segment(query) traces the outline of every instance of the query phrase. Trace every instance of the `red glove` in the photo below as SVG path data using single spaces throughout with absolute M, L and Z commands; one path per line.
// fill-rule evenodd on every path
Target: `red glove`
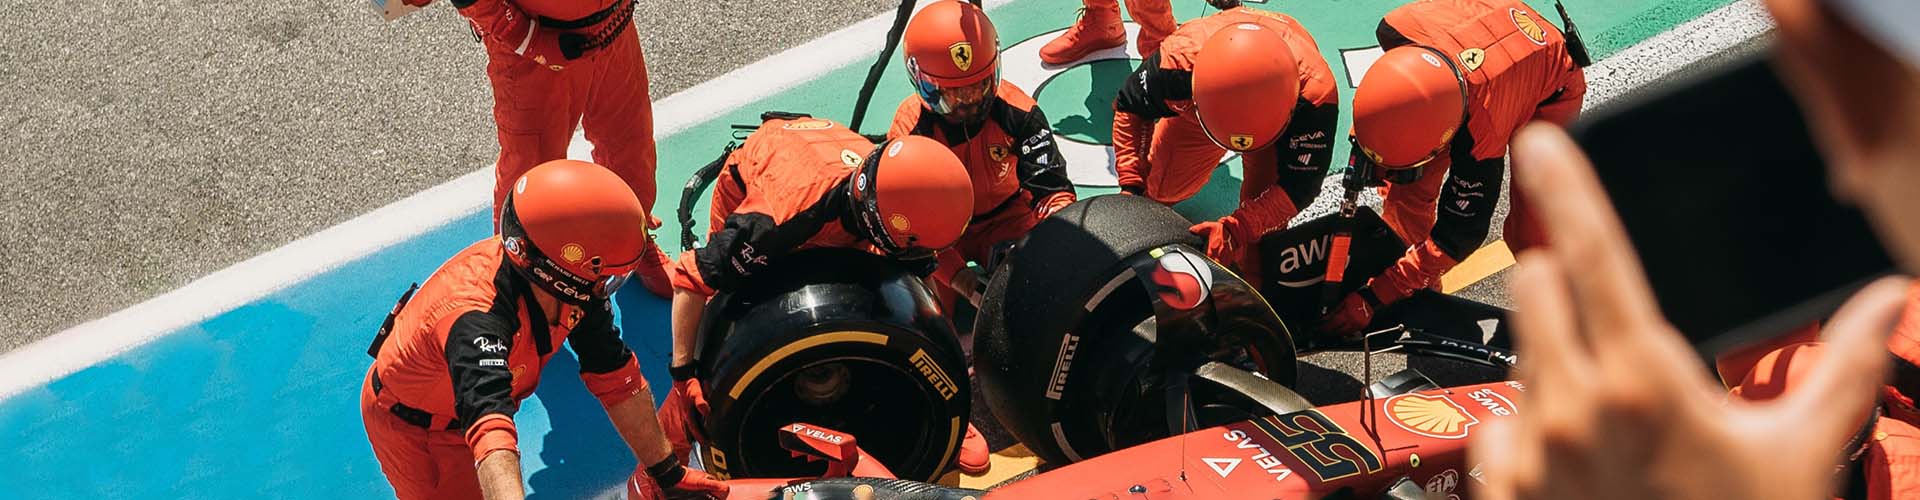
M 703 471 L 686 467 L 676 458 L 670 456 L 658 463 L 637 469 L 627 482 L 627 498 L 638 500 L 677 499 L 726 499 L 730 492 L 729 485 L 712 477 Z
M 1349 338 L 1355 338 L 1372 320 L 1373 314 L 1377 305 L 1368 300 L 1365 295 L 1372 292 L 1362 289 L 1345 297 L 1323 320 L 1322 327 L 1322 332 L 1335 334 Z
M 562 70 L 568 62 L 581 56 L 589 42 L 589 37 L 577 33 L 558 31 L 541 27 L 536 18 L 527 14 L 504 0 L 471 0 L 463 6 L 461 0 L 454 0 L 461 14 L 469 18 L 477 31 L 492 43 L 511 48 L 513 52 L 554 71 Z
M 1323 321 L 1323 331 L 1349 336 L 1358 333 L 1370 323 L 1375 310 L 1408 297 L 1415 291 L 1430 287 L 1441 274 L 1457 265 L 1457 261 L 1435 246 L 1431 240 L 1426 240 L 1409 249 L 1402 258 L 1380 275 L 1369 280 L 1367 286 L 1345 298 Z
M 1249 240 L 1244 226 L 1236 216 L 1228 215 L 1216 221 L 1206 221 L 1194 225 L 1189 229 L 1192 233 L 1206 238 L 1206 254 L 1217 262 L 1228 264 L 1238 261 L 1242 243 Z
M 1368 285 L 1382 305 L 1394 303 L 1408 296 L 1416 290 L 1432 287 L 1440 276 L 1458 264 L 1457 260 L 1447 254 L 1439 248 L 1430 239 L 1417 244 L 1409 249 L 1406 254 L 1380 275 L 1370 280 Z
M 1229 219 L 1237 222 L 1237 228 L 1233 236 L 1237 238 L 1234 246 L 1242 248 L 1255 245 L 1262 236 L 1271 231 L 1284 229 L 1299 211 L 1283 189 L 1275 185 L 1263 190 L 1252 199 L 1244 199 L 1235 211 L 1221 220 L 1224 226 Z M 1237 247 L 1232 256 L 1238 257 Z
M 692 450 L 692 444 L 697 441 L 706 441 L 699 424 L 709 412 L 710 408 L 704 397 L 698 378 L 689 377 L 682 380 L 676 380 L 660 409 L 658 415 L 663 431 L 671 446 L 674 456 L 684 462 Z
M 1075 193 L 1071 192 L 1059 192 L 1048 196 L 1040 203 L 1036 205 L 1035 214 L 1036 219 L 1044 219 L 1061 209 L 1077 201 L 1077 197 Z

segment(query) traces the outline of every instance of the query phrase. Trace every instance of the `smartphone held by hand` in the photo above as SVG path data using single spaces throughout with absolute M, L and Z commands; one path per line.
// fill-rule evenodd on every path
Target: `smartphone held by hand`
M 1586 117 L 1570 131 L 1589 154 L 1641 260 L 1662 312 L 1705 356 L 1784 333 L 1827 317 L 1848 297 L 1875 278 L 1894 272 L 1894 264 L 1858 209 L 1833 198 L 1822 159 L 1814 145 L 1803 114 L 1763 55 L 1752 55 L 1629 104 Z

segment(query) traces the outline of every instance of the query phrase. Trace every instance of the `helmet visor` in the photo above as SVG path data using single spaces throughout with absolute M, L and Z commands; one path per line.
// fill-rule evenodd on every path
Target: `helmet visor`
M 929 109 L 952 122 L 959 123 L 970 123 L 978 121 L 985 115 L 985 111 L 993 96 L 999 80 L 999 68 L 995 67 L 992 74 L 972 83 L 961 85 L 943 85 L 931 77 L 917 70 L 916 66 L 911 76 L 916 92 Z

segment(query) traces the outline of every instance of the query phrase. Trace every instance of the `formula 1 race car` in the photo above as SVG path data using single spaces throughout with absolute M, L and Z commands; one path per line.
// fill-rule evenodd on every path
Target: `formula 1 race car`
M 1440 389 L 1414 370 L 1377 380 L 1361 400 L 1316 407 L 1288 387 L 1296 348 L 1287 325 L 1237 276 L 1203 257 L 1186 238 L 1184 219 L 1158 204 L 1134 196 L 1094 197 L 1068 208 L 1035 231 L 994 276 L 979 321 L 976 360 L 986 399 L 1000 422 L 1054 469 L 986 493 L 895 479 L 854 444 L 859 432 L 837 433 L 802 444 L 807 433 L 779 429 L 764 453 L 818 461 L 808 473 L 781 476 L 865 476 L 818 480 L 736 479 L 734 498 L 1445 498 L 1465 496 L 1477 471 L 1466 461 L 1465 444 L 1477 426 L 1521 411 L 1513 400 L 1525 387 L 1508 381 Z M 1364 339 L 1355 350 L 1395 349 L 1498 367 L 1511 366 L 1513 355 L 1475 340 L 1499 329 L 1501 310 L 1437 294 L 1424 294 L 1381 314 L 1389 326 Z M 1125 241 L 1069 260 L 1037 260 L 1054 252 L 1074 251 L 1078 243 Z M 1015 291 L 1015 279 L 1038 279 L 1055 284 L 1032 294 Z M 1036 297 L 1068 305 L 1063 316 L 1024 302 Z M 1457 338 L 1431 332 L 1435 328 L 1471 333 Z M 889 424 L 915 427 L 902 416 Z
M 1323 350 L 1398 351 L 1505 368 L 1515 359 L 1502 345 L 1504 310 L 1437 293 L 1421 292 L 1377 313 L 1372 334 L 1352 340 L 1312 332 L 1326 298 L 1357 288 L 1365 279 L 1325 280 L 1330 260 L 1356 277 L 1380 272 L 1406 247 L 1364 206 L 1268 235 L 1256 251 L 1279 252 L 1350 238 L 1353 252 L 1316 259 L 1271 258 L 1259 287 L 1206 257 L 1186 218 L 1157 203 L 1131 195 L 1087 198 L 1056 213 L 988 267 L 985 290 L 974 323 L 973 361 L 984 398 L 999 424 L 1054 469 L 988 493 L 988 498 L 1235 498 L 1420 497 L 1420 491 L 1458 495 L 1474 472 L 1465 462 L 1464 445 L 1474 426 L 1518 412 L 1512 400 L 1522 386 L 1498 382 L 1441 389 L 1418 372 L 1404 371 L 1376 381 L 1359 401 L 1316 407 L 1294 391 L 1296 354 Z M 698 360 L 711 409 L 704 417 L 701 458 L 708 470 L 734 481 L 734 498 L 866 498 L 853 493 L 882 493 L 871 498 L 978 498 L 983 492 L 922 484 L 945 473 L 965 432 L 971 392 L 966 360 L 951 324 L 920 280 L 881 257 L 851 250 L 794 253 L 750 290 L 716 296 L 703 321 Z M 703 187 L 696 177 L 682 203 L 681 223 L 690 225 L 692 201 Z
M 1318 308 L 1266 305 L 1275 295 L 1316 304 L 1325 293 L 1319 286 L 1357 286 L 1356 281 L 1327 283 L 1272 274 L 1264 295 L 1202 254 L 1183 217 L 1156 203 L 1133 196 L 1094 197 L 1064 210 L 1035 229 L 995 275 L 983 308 L 974 360 L 994 415 L 1024 444 L 1057 469 L 996 489 L 987 498 L 1444 498 L 1462 495 L 1475 471 L 1465 460 L 1465 442 L 1477 425 L 1517 413 L 1514 396 L 1525 388 L 1513 382 L 1497 382 L 1441 389 L 1414 370 L 1403 371 L 1376 381 L 1359 401 L 1316 407 L 1292 390 L 1294 353 L 1328 349 L 1397 350 L 1504 368 L 1516 361 L 1510 352 L 1485 341 L 1504 336 L 1504 310 L 1436 293 L 1422 293 L 1381 312 L 1374 332 L 1355 342 L 1311 332 Z M 1363 207 L 1349 220 L 1326 217 L 1267 237 L 1262 246 L 1330 238 L 1327 229 L 1343 225 L 1366 242 L 1405 248 Z M 1350 269 L 1383 269 L 1400 252 L 1353 253 Z M 1311 319 L 1281 317 L 1275 310 L 1296 310 Z

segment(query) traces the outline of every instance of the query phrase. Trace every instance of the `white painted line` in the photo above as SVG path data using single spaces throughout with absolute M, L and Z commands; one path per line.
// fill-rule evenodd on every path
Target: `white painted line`
M 80 324 L 0 356 L 0 400 L 43 385 L 211 317 L 221 314 L 297 283 L 461 218 L 490 208 L 494 179 L 493 166 L 488 166 L 193 281 L 180 288 L 102 318 Z M 654 103 L 655 138 L 664 138 L 758 100 L 783 91 L 875 54 L 894 18 L 891 10 L 754 62 Z M 569 158 L 590 159 L 591 146 L 578 131 L 568 149 Z M 987 1 L 991 9 L 1013 0 Z
M 206 319 L 225 312 L 460 218 L 489 208 L 493 179 L 491 165 L 191 282 L 185 286 L 123 310 L 52 335 L 0 356 L 0 401 L 58 379 Z M 754 101 L 806 82 L 875 53 L 894 15 L 891 10 L 735 70 L 717 78 L 655 102 L 656 137 L 663 138 Z M 1589 69 L 1590 103 L 1617 95 L 1624 90 L 1650 81 L 1765 32 L 1771 27 L 1755 0 L 1740 0 L 1617 54 Z M 569 148 L 569 157 L 589 158 L 590 147 L 578 133 Z M 989 0 L 989 10 L 1015 0 Z M 1608 87 L 1596 81 L 1616 81 L 1625 87 Z

